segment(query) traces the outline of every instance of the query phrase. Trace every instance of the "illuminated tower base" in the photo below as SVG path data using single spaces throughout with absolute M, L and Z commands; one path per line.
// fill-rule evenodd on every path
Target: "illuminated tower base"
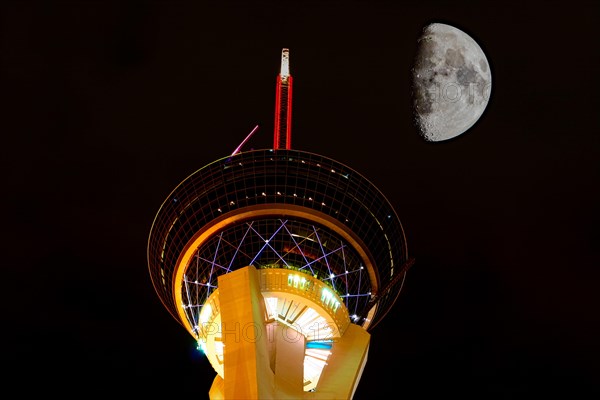
M 359 381 L 367 358 L 370 334 L 356 325 L 343 322 L 343 316 L 348 314 L 345 308 L 323 283 L 305 274 L 283 269 L 270 269 L 258 270 L 249 266 L 219 277 L 219 288 L 210 299 L 211 313 L 204 325 L 204 334 L 200 339 L 215 370 L 219 372 L 210 391 L 210 399 L 351 399 Z M 288 314 L 298 314 L 293 324 L 286 321 Z M 329 338 L 319 342 L 319 335 Z M 318 384 L 319 392 L 312 391 Z M 325 290 L 326 295 L 316 296 Z

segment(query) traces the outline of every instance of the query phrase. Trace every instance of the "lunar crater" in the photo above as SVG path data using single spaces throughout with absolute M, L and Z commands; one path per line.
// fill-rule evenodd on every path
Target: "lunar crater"
M 453 48 L 449 48 L 446 50 L 445 61 L 446 65 L 448 65 L 455 68 L 459 68 L 463 65 L 465 64 L 465 60 L 464 56 L 461 51 Z
M 478 75 L 471 65 L 464 67 L 459 69 L 456 73 L 457 79 L 459 84 L 463 86 L 468 87 L 472 83 L 477 82 Z

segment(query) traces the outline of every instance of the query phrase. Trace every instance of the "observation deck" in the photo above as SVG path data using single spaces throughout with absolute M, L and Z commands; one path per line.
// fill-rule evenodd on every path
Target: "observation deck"
M 162 302 L 173 317 L 195 336 L 203 304 L 217 287 L 218 276 L 249 265 L 258 268 L 285 268 L 309 274 L 325 283 L 342 299 L 352 322 L 368 330 L 376 325 L 393 304 L 401 289 L 406 271 L 410 265 L 403 228 L 393 208 L 378 189 L 358 172 L 330 158 L 297 150 L 268 149 L 244 152 L 217 160 L 196 171 L 177 186 L 162 204 L 152 225 L 148 245 L 149 270 L 154 287 Z

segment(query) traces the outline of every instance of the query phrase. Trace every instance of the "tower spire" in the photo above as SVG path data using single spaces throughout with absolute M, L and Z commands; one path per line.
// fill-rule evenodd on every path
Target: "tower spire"
M 274 137 L 273 149 L 291 149 L 291 122 L 292 100 L 292 77 L 289 71 L 289 48 L 283 48 L 281 58 L 281 67 L 279 75 L 277 76 L 276 95 L 275 114 Z

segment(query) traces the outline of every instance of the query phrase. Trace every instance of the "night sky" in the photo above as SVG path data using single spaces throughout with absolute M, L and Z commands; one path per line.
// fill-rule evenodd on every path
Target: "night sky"
M 289 48 L 294 87 L 292 148 L 326 155 L 360 172 L 380 189 L 395 208 L 405 229 L 410 256 L 416 259 L 393 311 L 372 331 L 369 359 L 354 399 L 383 399 L 391 392 L 404 399 L 531 399 L 554 395 L 575 399 L 600 398 L 599 204 L 600 163 L 598 7 L 593 1 L 486 3 L 448 1 L 242 2 L 90 2 L 7 2 L 0 3 L 0 81 L 3 184 L 2 339 L 3 380 L 25 392 L 87 398 L 94 394 L 207 398 L 215 374 L 206 358 L 196 350 L 194 340 L 167 312 L 154 291 L 147 268 L 146 245 L 153 218 L 166 196 L 186 177 L 210 162 L 230 154 L 257 123 L 260 128 L 243 149 L 272 147 L 276 79 L 282 47 Z M 492 93 L 486 112 L 470 130 L 455 139 L 436 143 L 424 142 L 411 122 L 410 72 L 420 31 L 431 22 L 447 23 L 465 31 L 481 45 L 492 67 Z

